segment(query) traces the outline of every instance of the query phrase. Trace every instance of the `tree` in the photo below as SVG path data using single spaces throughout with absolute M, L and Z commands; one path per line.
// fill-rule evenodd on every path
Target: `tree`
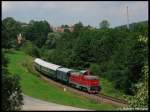
M 22 93 L 19 81 L 20 80 L 18 76 L 11 76 L 10 73 L 8 73 L 3 67 L 2 72 L 3 70 L 2 75 L 2 110 L 5 111 L 20 110 L 23 103 L 22 100 L 23 100 Z
M 148 81 L 149 77 L 148 70 L 149 72 L 148 65 L 148 37 L 146 36 L 140 36 L 142 35 L 138 36 L 138 46 L 141 46 L 139 47 L 140 48 L 136 47 L 137 50 L 133 50 L 135 51 L 139 50 L 141 52 L 142 50 L 142 55 L 138 56 L 137 54 L 137 57 L 135 60 L 137 60 L 138 64 L 138 65 L 142 66 L 140 72 L 139 74 L 138 72 L 138 78 L 136 74 L 136 78 L 135 76 L 136 79 L 136 83 L 137 82 L 133 87 L 134 93 L 135 93 L 134 97 L 130 98 L 132 97 L 127 97 L 128 101 L 130 105 L 130 107 L 132 107 L 137 108 L 135 107 L 142 108 L 148 108 L 148 98 L 149 100 L 148 91 Z M 139 71 L 135 69 L 133 69 L 136 71 Z M 135 75 L 134 73 L 133 76 Z M 138 54 L 140 53 L 136 53 Z M 137 43 L 136 44 L 137 46 Z
M 20 110 L 22 105 L 23 105 L 23 98 L 20 84 L 19 80 L 20 80 L 18 76 L 10 74 L 6 68 L 7 64 L 5 63 L 6 61 L 7 60 L 5 56 L 4 57 L 4 53 L 2 59 L 3 60 L 5 60 L 5 61 L 3 61 L 2 66 L 2 90 L 1 88 L 2 92 L 1 90 L 2 94 L 2 111 L 13 111 Z
M 103 20 L 100 24 L 100 28 L 109 28 L 110 24 L 107 20 Z
M 77 32 L 81 30 L 81 28 L 82 30 L 84 26 L 83 26 L 82 22 L 79 22 L 75 24 L 74 27 L 74 31 Z
M 93 56 L 94 55 L 89 52 L 91 47 L 90 44 L 91 46 L 90 42 L 91 44 L 91 40 L 92 40 L 90 35 L 83 35 L 86 33 L 83 33 L 78 37 L 78 38 L 76 42 L 76 44 L 74 48 L 74 50 L 76 54 L 76 56 L 80 58 L 80 60 L 85 61 L 90 61 L 90 60 Z M 89 33 L 85 32 L 87 33 L 87 34 Z
M 70 32 L 69 28 L 65 28 L 64 31 L 65 32 L 70 33 Z
M 49 49 L 52 48 L 56 48 L 56 41 L 61 38 L 61 35 L 58 33 L 49 33 L 46 41 L 44 45 L 44 47 Z
M 22 31 L 21 25 L 20 22 L 15 21 L 13 18 L 9 17 L 8 17 L 2 20 L 2 39 L 3 43 L 2 41 L 2 47 L 5 48 L 15 48 L 17 43 L 16 41 L 17 35 L 18 34 Z
M 11 42 L 11 38 L 8 37 L 10 37 L 8 32 L 4 25 L 2 25 L 2 48 L 11 48 L 12 47 Z
M 24 31 L 26 39 L 31 41 L 37 46 L 40 48 L 43 46 L 47 38 L 49 32 L 52 32 L 52 29 L 47 21 L 35 21 L 31 20 L 28 26 L 27 26 L 25 31 Z
M 137 108 L 148 108 L 148 98 L 149 100 L 148 96 L 149 98 L 148 91 L 148 78 L 149 80 L 148 76 L 149 78 L 148 73 L 148 65 L 145 65 L 142 69 L 142 73 L 143 75 L 141 79 L 142 80 L 138 80 L 140 81 L 135 85 L 134 91 L 135 89 L 134 93 L 135 91 L 135 96 L 133 97 L 127 97 L 127 99 L 129 103 L 130 107 Z
M 88 25 L 83 28 L 86 30 L 88 30 L 95 29 L 91 27 L 93 26 Z
M 90 69 L 93 75 L 100 75 L 101 73 L 100 67 L 101 69 L 100 65 L 96 64 L 92 63 L 94 64 L 91 64 Z
M 70 26 L 66 25 L 61 25 L 61 28 L 68 28 Z

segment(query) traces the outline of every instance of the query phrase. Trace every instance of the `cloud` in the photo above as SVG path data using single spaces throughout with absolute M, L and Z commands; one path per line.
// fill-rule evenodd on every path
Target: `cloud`
M 4 1 L 6 2 L 2 2 L 2 10 L 3 12 L 7 12 L 7 11 L 11 10 L 12 5 L 10 4 L 8 3 L 10 2 Z
M 148 2 L 132 1 L 106 1 L 108 2 L 102 1 L 85 1 L 87 2 L 81 1 L 40 1 L 36 2 L 34 1 L 6 1 L 2 1 L 2 18 L 4 18 L 10 16 L 20 21 L 26 21 L 26 22 L 32 19 L 41 20 L 45 19 L 51 23 L 52 24 L 56 26 L 63 24 L 73 24 L 79 21 L 83 22 L 85 25 L 89 24 L 93 26 L 97 26 L 101 20 L 102 21 L 104 19 L 108 19 L 111 23 L 112 26 L 114 26 L 127 23 L 126 22 L 126 6 L 130 7 L 129 8 L 130 21 L 133 22 L 135 21 L 146 20 L 148 19 Z

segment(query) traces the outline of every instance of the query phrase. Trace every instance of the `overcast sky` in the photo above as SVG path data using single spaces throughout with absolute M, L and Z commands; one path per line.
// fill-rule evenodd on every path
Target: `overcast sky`
M 107 19 L 110 23 L 111 27 L 122 25 L 127 23 L 126 10 L 126 6 L 128 6 L 129 12 L 129 21 L 130 23 L 135 22 L 146 20 L 148 20 L 148 2 L 146 1 L 106 1 L 108 2 L 100 1 L 85 1 L 87 2 L 81 1 L 34 1 L 2 1 L 2 19 L 6 18 L 7 17 L 13 17 L 15 20 L 23 22 L 28 22 L 33 19 L 34 20 L 46 20 L 53 26 L 59 26 L 63 24 L 73 25 L 74 24 L 80 21 L 85 25 L 90 25 L 96 27 L 98 27 L 101 20 Z

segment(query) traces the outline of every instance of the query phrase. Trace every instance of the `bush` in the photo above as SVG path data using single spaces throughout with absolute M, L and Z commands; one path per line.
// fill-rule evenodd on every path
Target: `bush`
M 40 54 L 38 49 L 32 42 L 28 41 L 26 41 L 23 45 L 21 49 L 26 53 L 32 56 L 39 57 L 40 57 Z
M 93 75 L 97 75 L 101 76 L 101 74 L 100 65 L 96 64 L 91 64 L 90 69 Z
M 8 63 L 7 59 L 4 54 L 4 52 L 1 53 L 3 53 L 2 57 L 3 58 L 1 59 L 6 61 L 3 61 L 2 66 L 2 87 L 1 91 L 2 95 L 2 111 L 11 111 L 20 110 L 22 105 L 23 105 L 23 98 L 20 84 L 19 80 L 20 80 L 18 76 L 11 75 L 6 68 L 7 67 L 7 63 Z
M 7 71 L 3 69 L 2 78 L 2 110 L 5 111 L 19 110 L 21 109 L 21 105 L 23 105 L 23 98 L 21 88 L 19 82 L 19 77 L 17 76 L 10 76 L 8 72 Z

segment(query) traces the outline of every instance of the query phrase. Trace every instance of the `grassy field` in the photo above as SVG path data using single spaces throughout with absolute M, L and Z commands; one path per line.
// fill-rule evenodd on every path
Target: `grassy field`
M 56 87 L 55 85 L 49 84 L 41 80 L 34 74 L 28 71 L 29 70 L 25 67 L 25 63 L 26 64 L 32 63 L 33 59 L 34 58 L 27 55 L 23 52 L 19 51 L 14 51 L 10 53 L 7 53 L 8 60 L 9 59 L 8 70 L 12 73 L 20 76 L 21 80 L 21 85 L 23 93 L 30 96 L 47 101 L 48 101 L 60 104 L 68 105 L 77 107 L 90 109 L 97 110 L 116 110 L 114 109 L 118 108 L 108 104 L 98 104 L 92 101 L 91 101 L 84 97 L 80 96 L 77 95 L 68 91 L 64 92 L 61 88 Z M 101 83 L 105 84 L 106 83 L 105 81 L 101 82 Z M 107 92 L 109 92 L 108 90 Z

